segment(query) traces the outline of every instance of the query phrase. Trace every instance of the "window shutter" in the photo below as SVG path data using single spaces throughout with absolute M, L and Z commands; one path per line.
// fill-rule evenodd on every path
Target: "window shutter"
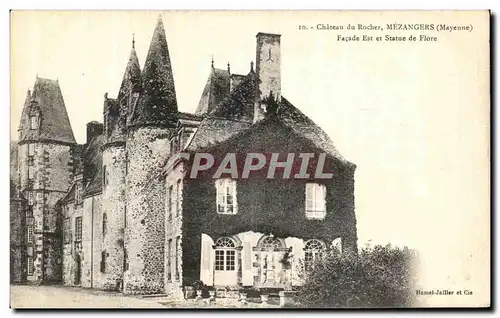
M 245 242 L 243 246 L 243 253 L 242 264 L 243 262 L 242 271 L 242 282 L 243 286 L 252 286 L 254 282 L 253 281 L 252 255 L 252 248 L 250 242 Z
M 202 234 L 201 263 L 200 274 L 200 278 L 203 283 L 209 286 L 213 286 L 214 257 L 213 256 L 214 252 L 213 247 L 214 243 L 212 239 L 207 234 Z
M 218 179 L 220 180 L 216 180 L 216 191 L 217 199 L 216 197 L 217 205 L 217 212 L 220 213 L 224 213 L 225 194 L 224 191 L 225 191 L 224 186 L 224 180 L 222 179 Z
M 314 201 L 313 195 L 314 193 L 313 188 L 314 184 L 309 183 L 307 184 L 306 185 L 306 211 L 312 211 L 314 207 L 313 204 L 313 199 Z

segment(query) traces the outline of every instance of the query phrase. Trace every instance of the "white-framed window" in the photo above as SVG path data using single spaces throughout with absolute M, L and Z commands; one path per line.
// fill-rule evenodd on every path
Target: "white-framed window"
M 31 190 L 29 193 L 28 191 L 28 205 L 33 206 L 34 204 L 34 194 Z
M 29 143 L 28 146 L 28 156 L 34 156 L 35 154 L 35 144 L 33 143 Z
M 306 217 L 313 219 L 323 219 L 326 215 L 326 186 L 322 184 L 314 183 L 306 183 L 306 199 L 305 201 L 306 205 L 305 210 L 306 208 Z
M 80 242 L 82 241 L 82 217 L 76 217 L 75 220 L 75 241 Z
M 216 240 L 215 247 L 215 271 L 236 271 L 236 244 L 234 240 L 228 237 L 222 237 Z
M 222 214 L 236 214 L 237 212 L 236 180 L 226 178 L 222 179 L 215 180 L 216 192 L 216 197 L 217 213 Z
M 304 262 L 306 270 L 310 270 L 314 268 L 314 266 L 315 262 L 319 260 L 323 257 L 325 249 L 325 245 L 322 241 L 315 239 L 311 239 L 306 242 L 304 252 L 305 250 L 305 258 Z
M 33 257 L 29 256 L 27 258 L 27 275 L 29 276 L 33 275 L 34 271 Z
M 32 225 L 28 225 L 27 228 L 27 242 L 29 243 L 33 243 L 33 227 Z
M 179 179 L 176 184 L 176 211 L 175 209 L 176 216 L 179 216 L 181 214 L 182 202 L 182 181 L 183 180 Z
M 38 116 L 31 116 L 30 119 L 30 130 L 31 128 L 33 130 L 38 129 Z
M 34 178 L 34 167 L 31 165 L 29 165 L 28 168 L 28 178 L 29 180 L 33 180 Z

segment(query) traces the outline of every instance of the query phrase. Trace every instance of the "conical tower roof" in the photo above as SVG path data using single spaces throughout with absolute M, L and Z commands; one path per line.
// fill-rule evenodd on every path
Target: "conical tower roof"
M 76 144 L 62 94 L 58 81 L 47 79 L 37 77 L 31 94 L 28 92 L 22 113 L 19 129 L 19 142 L 34 141 L 49 141 L 70 144 Z M 31 118 L 38 120 L 36 126 L 31 126 Z
M 125 70 L 120 88 L 118 95 L 118 100 L 121 100 L 127 93 L 130 89 L 134 90 L 138 90 L 140 86 L 140 82 L 141 72 L 138 58 L 135 50 L 134 41 L 133 43 L 128 62 Z
M 168 47 L 166 37 L 162 20 L 159 18 L 155 29 L 141 76 L 142 92 L 137 103 L 133 106 L 128 118 L 128 125 L 132 126 L 139 125 L 158 125 L 175 127 L 177 112 L 178 111 L 174 81 Z

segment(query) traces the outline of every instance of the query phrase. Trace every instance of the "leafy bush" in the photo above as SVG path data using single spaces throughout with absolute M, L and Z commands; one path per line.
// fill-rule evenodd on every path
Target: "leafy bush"
M 298 289 L 298 298 L 301 307 L 353 307 L 357 308 L 370 307 L 387 308 L 411 306 L 415 293 L 412 285 L 416 278 L 413 269 L 416 253 L 406 247 L 402 249 L 389 245 L 363 248 L 357 255 L 349 255 L 333 252 L 325 256 L 322 260 L 315 263 L 313 269 L 307 273 L 303 273 L 304 285 Z

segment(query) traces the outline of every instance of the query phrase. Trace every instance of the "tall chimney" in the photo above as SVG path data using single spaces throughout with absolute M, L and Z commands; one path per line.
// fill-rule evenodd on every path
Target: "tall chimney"
M 254 122 L 257 122 L 265 116 L 266 108 L 266 102 L 271 96 L 278 103 L 281 99 L 281 77 L 280 62 L 281 58 L 280 49 L 280 39 L 281 35 L 277 34 L 261 33 L 256 34 L 257 41 L 256 62 L 256 72 L 259 79 L 259 99 L 256 103 L 255 107 Z

